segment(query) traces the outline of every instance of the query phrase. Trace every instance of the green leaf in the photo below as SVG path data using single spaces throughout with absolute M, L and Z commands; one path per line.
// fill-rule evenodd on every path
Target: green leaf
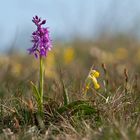
M 97 113 L 97 110 L 93 107 L 92 107 L 88 101 L 77 100 L 79 101 L 75 101 L 67 105 L 61 107 L 56 111 L 60 114 L 61 114 L 67 111 L 69 111 L 73 114 L 74 114 L 79 111 L 81 111 L 81 110 L 85 112 L 85 114 L 90 114 Z
M 85 104 L 81 104 L 79 105 L 74 107 L 73 112 L 73 114 L 78 113 L 85 115 L 87 115 L 96 114 L 97 112 L 97 110 L 89 105 Z
M 68 92 L 62 79 L 63 91 L 63 95 L 64 101 L 64 105 L 68 105 L 69 103 L 69 99 Z
M 34 95 L 37 101 L 37 103 L 40 99 L 40 95 L 38 90 L 35 84 L 31 81 L 31 83 Z

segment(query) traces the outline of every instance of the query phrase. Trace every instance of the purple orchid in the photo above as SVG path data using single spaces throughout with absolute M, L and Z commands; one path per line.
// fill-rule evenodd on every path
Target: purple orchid
M 32 40 L 31 40 L 33 43 L 33 47 L 28 49 L 29 53 L 30 54 L 34 54 L 37 59 L 39 55 L 41 58 L 42 56 L 46 57 L 48 52 L 49 51 L 50 51 L 52 47 L 52 43 L 50 38 L 48 28 L 45 28 L 41 26 L 44 25 L 46 22 L 46 20 L 42 20 L 41 22 L 41 18 L 40 18 L 37 16 L 33 17 L 33 20 L 32 20 L 35 25 L 37 26 L 37 30 L 32 33 Z

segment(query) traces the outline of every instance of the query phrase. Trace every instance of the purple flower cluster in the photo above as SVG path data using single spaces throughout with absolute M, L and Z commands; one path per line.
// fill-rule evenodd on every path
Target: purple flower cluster
M 34 19 L 32 20 L 35 25 L 37 26 L 37 30 L 32 33 L 32 37 L 33 47 L 28 49 L 29 53 L 30 54 L 34 54 L 37 59 L 39 55 L 40 57 L 44 56 L 47 56 L 48 51 L 50 51 L 52 47 L 51 38 L 50 40 L 48 28 L 45 28 L 41 26 L 44 25 L 46 22 L 46 20 L 40 20 L 42 19 L 37 16 L 36 16 L 32 18 Z

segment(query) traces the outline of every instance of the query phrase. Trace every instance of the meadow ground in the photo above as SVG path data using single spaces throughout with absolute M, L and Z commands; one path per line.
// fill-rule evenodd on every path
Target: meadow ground
M 128 38 L 119 37 L 111 40 L 101 39 L 96 42 L 86 41 L 88 42 L 79 41 L 75 41 L 71 43 L 57 43 L 52 46 L 54 46 L 53 50 L 49 53 L 45 61 L 44 103 L 43 107 L 44 113 L 43 119 L 38 116 L 37 111 L 37 105 L 33 95 L 31 84 L 31 82 L 38 84 L 38 76 L 39 62 L 34 57 L 24 53 L 13 51 L 8 52 L 0 56 L 0 126 L 0 140 L 10 139 L 13 140 L 19 139 L 23 140 L 27 139 L 38 140 L 48 139 L 52 140 L 54 139 L 61 140 L 65 139 L 72 140 L 70 139 L 77 140 L 81 139 L 86 140 L 90 139 L 95 140 L 140 140 L 140 88 L 139 84 L 140 64 L 140 44 L 138 41 Z M 94 87 L 94 84 L 91 84 L 86 94 L 83 94 L 83 90 L 85 83 L 85 81 L 91 68 L 91 66 L 101 74 L 97 79 L 100 87 L 97 91 Z

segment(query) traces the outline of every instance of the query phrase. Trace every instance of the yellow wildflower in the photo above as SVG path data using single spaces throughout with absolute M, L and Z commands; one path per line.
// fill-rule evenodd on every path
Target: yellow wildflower
M 99 76 L 99 72 L 98 72 L 95 70 L 91 70 L 90 75 L 92 77 L 98 78 Z
M 100 85 L 96 82 L 93 81 L 94 85 L 94 87 L 96 90 L 100 88 Z M 97 81 L 97 80 L 96 79 L 96 81 Z
M 53 53 L 49 53 L 45 62 L 45 76 L 49 78 L 53 78 L 51 79 L 56 78 L 55 65 L 55 57 Z
M 135 63 L 139 64 L 140 62 L 140 49 L 138 49 L 137 48 L 136 53 L 133 59 L 134 59 L 134 63 Z M 137 60 L 137 61 L 136 62 L 136 60 Z
M 123 60 L 127 58 L 128 56 L 128 50 L 126 48 L 120 47 L 122 48 L 117 48 L 115 54 L 115 58 L 118 60 Z
M 69 47 L 67 48 L 65 48 L 63 56 L 64 60 L 64 63 L 67 64 L 71 63 L 74 59 L 75 54 L 74 49 L 75 48 Z
M 88 77 L 89 78 L 91 79 L 94 85 L 95 90 L 96 89 L 99 89 L 100 87 L 100 85 L 98 83 L 96 78 L 100 77 L 99 76 L 99 72 L 95 70 L 91 70 Z
M 96 90 L 100 88 L 100 85 L 98 83 L 96 78 L 98 78 L 100 74 L 99 73 L 98 71 L 94 70 L 90 70 L 89 74 L 86 80 L 85 85 L 84 93 L 86 93 L 89 88 L 92 82 L 94 86 L 94 90 L 95 88 Z

